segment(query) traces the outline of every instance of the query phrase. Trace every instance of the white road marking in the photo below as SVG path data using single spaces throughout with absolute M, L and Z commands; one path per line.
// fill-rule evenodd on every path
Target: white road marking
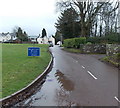
M 115 96 L 114 98 L 120 103 L 120 100 Z
M 86 71 L 95 79 L 97 79 L 97 77 L 95 77 L 90 71 Z
M 85 69 L 85 67 L 83 66 L 81 67 Z

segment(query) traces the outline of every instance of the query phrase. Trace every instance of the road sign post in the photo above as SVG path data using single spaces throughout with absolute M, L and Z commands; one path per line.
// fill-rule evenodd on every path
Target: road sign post
M 29 47 L 28 50 L 28 56 L 40 56 L 40 48 L 38 47 Z

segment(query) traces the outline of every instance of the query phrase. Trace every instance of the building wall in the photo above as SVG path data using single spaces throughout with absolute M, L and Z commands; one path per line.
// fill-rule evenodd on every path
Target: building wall
M 5 42 L 11 40 L 11 35 L 7 34 L 6 36 L 0 36 L 0 40 L 1 42 Z
M 55 39 L 52 37 L 46 38 L 48 37 L 43 37 L 45 38 L 37 38 L 38 43 L 41 44 L 49 44 L 49 40 L 50 41 L 54 44 L 52 45 L 55 45 Z
M 9 34 L 0 34 L 0 42 L 6 42 L 12 39 L 13 40 L 17 39 L 17 37 L 16 36 L 12 36 Z
M 48 40 L 52 42 L 53 44 L 54 46 L 55 44 L 55 39 L 52 37 L 51 36 Z

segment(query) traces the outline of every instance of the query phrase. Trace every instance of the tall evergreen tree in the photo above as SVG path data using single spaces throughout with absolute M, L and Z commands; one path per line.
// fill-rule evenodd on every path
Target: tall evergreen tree
M 28 41 L 28 37 L 26 32 L 24 31 L 23 33 L 23 29 L 22 31 L 21 27 L 19 27 L 16 33 L 16 37 L 20 40 L 23 41 Z
M 23 36 L 24 34 L 24 41 L 28 41 L 28 36 L 26 32 L 24 30 Z
M 45 28 L 43 28 L 42 33 L 42 37 L 43 39 L 46 35 L 47 37 L 47 34 Z
M 59 31 L 56 31 L 55 36 L 55 43 L 56 45 L 58 41 L 61 41 L 61 35 Z
M 78 15 L 74 9 L 70 8 L 66 10 L 63 11 L 65 12 L 62 12 L 60 18 L 59 16 L 56 24 L 55 22 L 55 27 L 57 28 L 57 32 L 58 30 L 62 35 L 64 39 L 70 38 L 77 37 L 80 35 L 80 24 L 78 22 Z
M 19 27 L 16 33 L 16 37 L 22 41 L 23 40 L 23 36 L 22 29 Z

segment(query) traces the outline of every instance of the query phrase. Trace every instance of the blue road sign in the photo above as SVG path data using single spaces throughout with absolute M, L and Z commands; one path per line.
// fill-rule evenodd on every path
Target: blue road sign
M 40 56 L 40 48 L 36 47 L 29 47 L 28 50 L 28 56 Z

